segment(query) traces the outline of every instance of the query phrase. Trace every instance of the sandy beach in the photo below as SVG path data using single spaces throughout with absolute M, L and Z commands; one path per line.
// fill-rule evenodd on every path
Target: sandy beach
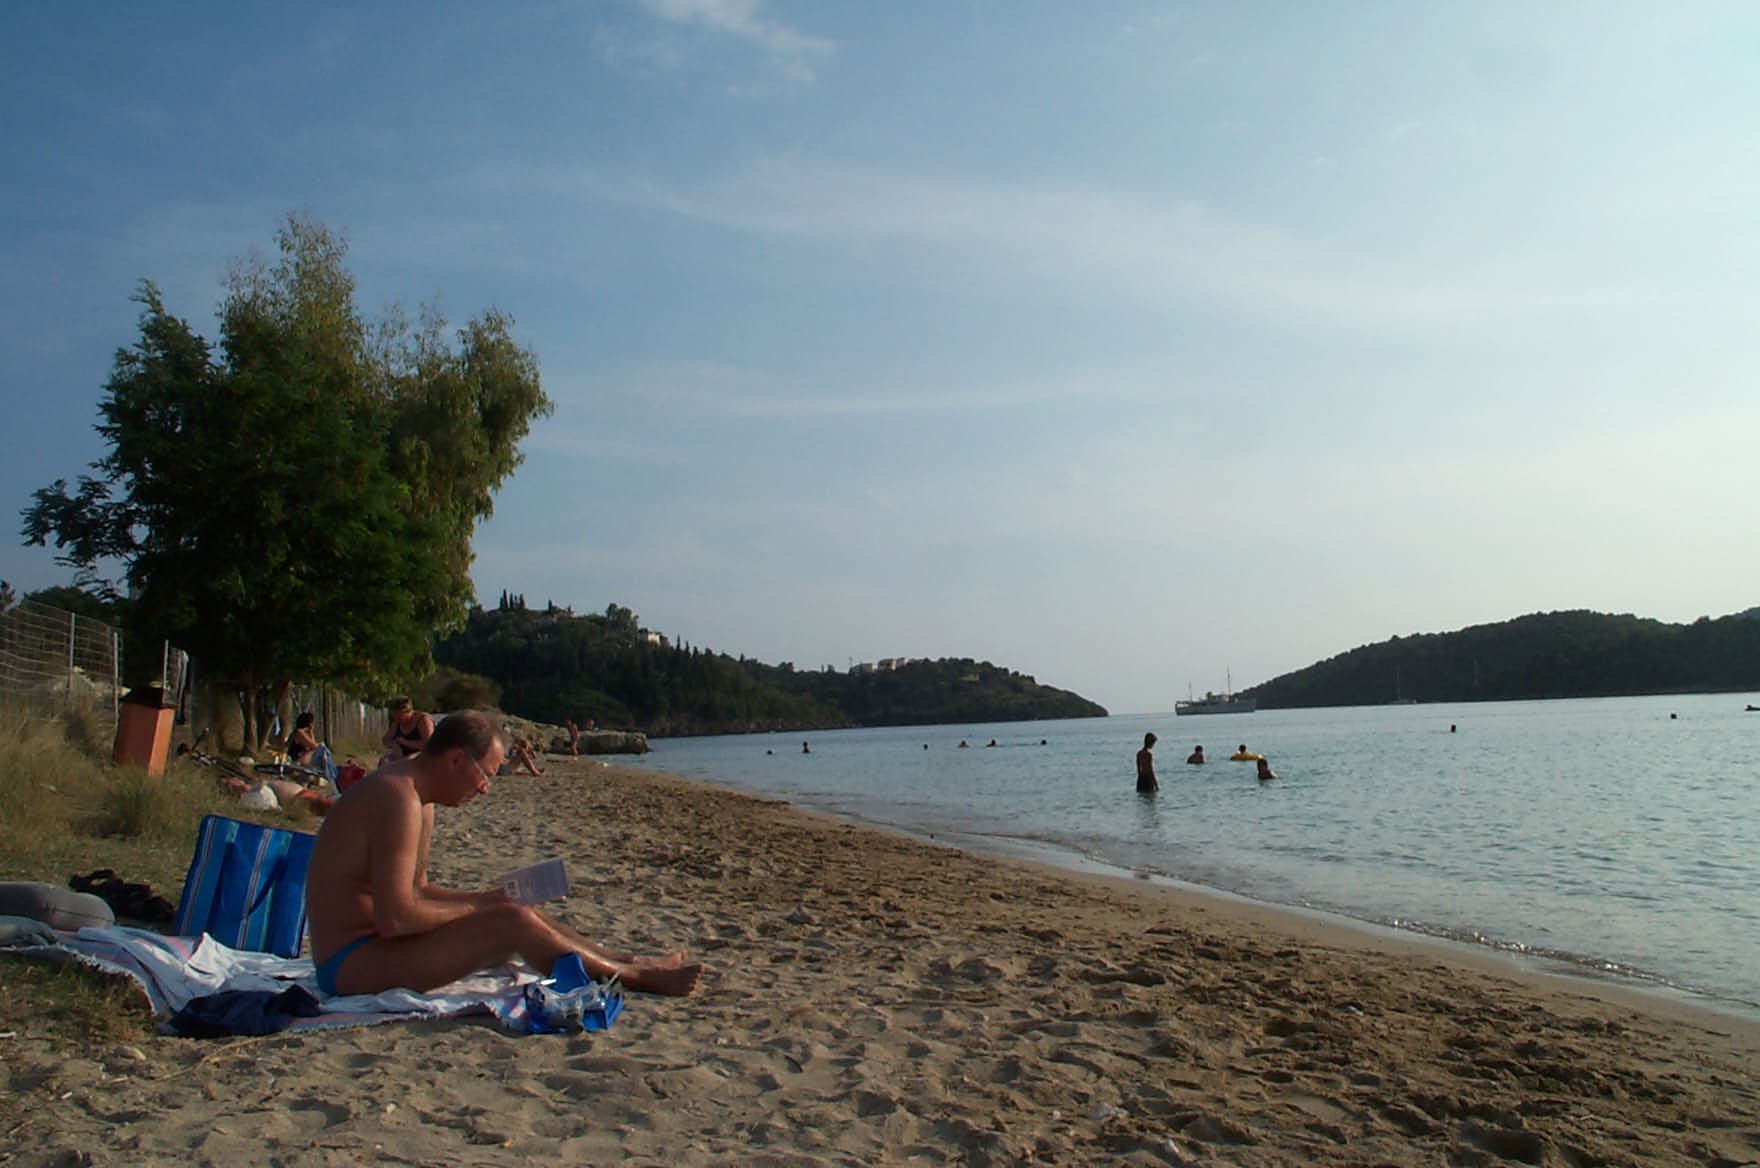
M 545 778 L 506 778 L 468 809 L 439 812 L 432 877 L 447 886 L 478 886 L 511 867 L 562 854 L 576 886 L 557 914 L 590 935 L 645 951 L 684 947 L 713 967 L 691 1000 L 632 996 L 613 1030 L 595 1035 L 515 1037 L 480 1019 L 216 1042 L 168 1038 L 52 1056 L 22 1032 L 3 1042 L 9 1103 L 0 1156 L 10 1164 L 651 1164 L 1634 1165 L 1730 1166 L 1760 1162 L 1760 1025 L 1614 985 L 1555 977 L 1465 952 L 1221 899 L 973 855 L 816 816 L 777 802 L 588 760 L 553 761 Z

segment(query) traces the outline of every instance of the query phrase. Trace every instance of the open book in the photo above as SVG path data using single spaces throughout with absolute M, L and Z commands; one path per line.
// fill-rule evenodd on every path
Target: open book
M 570 888 L 563 860 L 559 858 L 552 858 L 507 874 L 498 882 L 510 897 L 524 904 L 533 905 L 566 896 Z

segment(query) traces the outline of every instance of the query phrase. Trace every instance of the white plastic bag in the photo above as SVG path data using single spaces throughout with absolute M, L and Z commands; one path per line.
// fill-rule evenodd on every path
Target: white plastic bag
M 280 810 L 280 804 L 275 792 L 265 784 L 259 784 L 245 791 L 240 797 L 241 803 L 250 808 L 260 810 Z

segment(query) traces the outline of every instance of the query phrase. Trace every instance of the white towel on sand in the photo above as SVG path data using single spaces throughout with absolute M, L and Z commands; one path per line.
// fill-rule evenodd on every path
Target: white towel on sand
M 308 958 L 284 958 L 271 954 L 231 949 L 205 934 L 196 938 L 166 936 L 145 930 L 117 926 L 58 933 L 56 946 L 13 950 L 28 955 L 47 956 L 66 955 L 99 969 L 132 977 L 145 991 L 155 1016 L 163 1018 L 177 1012 L 195 998 L 224 991 L 251 990 L 281 991 L 296 983 L 321 998 L 323 1014 L 294 1022 L 293 1029 L 355 1026 L 403 1019 L 489 1013 L 514 1030 L 526 1030 L 525 985 L 540 979 L 540 973 L 524 965 L 507 965 L 484 971 L 427 994 L 396 988 L 379 994 L 323 998 L 317 992 L 313 962 Z

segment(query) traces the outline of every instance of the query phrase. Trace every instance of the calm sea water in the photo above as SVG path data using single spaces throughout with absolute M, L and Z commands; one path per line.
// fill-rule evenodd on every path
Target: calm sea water
M 1049 722 L 854 730 L 808 734 L 813 752 L 801 754 L 802 734 L 657 740 L 644 765 L 975 848 L 1023 852 L 1051 862 L 1161 876 L 1277 904 L 1309 908 L 1563 961 L 1580 970 L 1675 986 L 1733 1003 L 1760 1004 L 1760 713 L 1743 712 L 1757 695 L 1689 695 L 1672 697 L 1325 709 L 1177 718 L 1170 714 Z M 1161 792 L 1147 798 L 1135 794 L 1133 757 L 1146 730 L 1156 731 Z M 1251 764 L 1223 761 L 1242 742 L 1267 755 L 1280 779 L 1261 785 Z M 1199 768 L 1182 761 L 1200 741 L 1213 761 Z

